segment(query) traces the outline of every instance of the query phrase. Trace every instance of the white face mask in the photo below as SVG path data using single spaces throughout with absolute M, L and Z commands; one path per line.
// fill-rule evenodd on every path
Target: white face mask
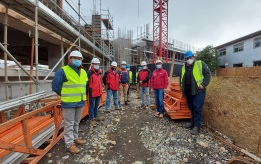
M 194 60 L 195 59 L 189 59 L 185 62 L 188 62 L 186 63 L 190 65 L 193 64 Z
M 148 67 L 144 66 L 141 68 L 145 69 Z

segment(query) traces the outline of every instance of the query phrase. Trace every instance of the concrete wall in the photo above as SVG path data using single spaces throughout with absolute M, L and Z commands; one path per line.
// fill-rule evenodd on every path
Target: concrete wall
M 56 46 L 52 45 L 54 46 L 48 46 L 48 64 L 50 69 L 52 69 L 60 59 L 62 56 L 61 52 L 61 48 L 60 46 Z M 61 61 L 54 71 L 55 71 L 64 65 L 64 61 L 65 60 Z M 67 58 L 67 56 L 64 57 Z
M 225 65 L 226 62 L 228 62 L 228 67 L 233 67 L 233 64 L 236 64 L 243 63 L 243 67 L 252 67 L 254 61 L 261 61 L 261 47 L 255 48 L 254 47 L 254 39 L 260 37 L 261 37 L 261 35 L 256 37 L 248 39 L 244 41 L 243 42 L 244 46 L 244 50 L 240 52 L 235 52 L 234 54 L 234 44 L 226 47 L 226 55 L 220 57 L 219 65 Z

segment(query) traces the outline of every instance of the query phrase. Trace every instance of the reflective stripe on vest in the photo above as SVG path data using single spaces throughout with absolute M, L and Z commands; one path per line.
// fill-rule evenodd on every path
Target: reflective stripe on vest
M 129 80 L 131 84 L 132 82 L 132 71 L 129 71 Z
M 194 78 L 196 81 L 198 87 L 200 86 L 203 81 L 204 77 L 204 75 L 202 73 L 202 61 L 200 60 L 196 61 L 195 62 L 193 68 L 193 74 Z M 182 68 L 181 76 L 181 85 L 183 80 L 184 77 L 185 71 L 185 64 Z M 182 86 L 182 85 L 181 86 L 180 84 L 181 88 Z
M 80 72 L 80 76 L 68 65 L 63 67 L 62 68 L 68 81 L 63 83 L 61 94 L 61 101 L 64 102 L 78 102 L 85 101 L 86 99 L 86 84 L 88 80 L 87 74 L 86 73 L 84 69 L 81 69 Z

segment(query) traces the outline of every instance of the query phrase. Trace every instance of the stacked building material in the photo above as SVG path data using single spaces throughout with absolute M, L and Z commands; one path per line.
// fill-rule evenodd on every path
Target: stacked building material
M 171 83 L 171 86 L 169 90 L 165 90 L 164 99 L 164 107 L 166 114 L 167 114 L 173 119 L 186 119 L 191 118 L 191 113 L 187 105 L 186 98 L 183 94 L 182 96 L 182 90 L 181 92 L 179 83 Z

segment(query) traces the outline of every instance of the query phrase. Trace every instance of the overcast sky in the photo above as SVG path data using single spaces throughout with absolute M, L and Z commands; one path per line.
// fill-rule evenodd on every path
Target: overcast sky
M 257 31 L 261 30 L 261 0 L 169 0 L 169 38 L 174 39 L 189 44 L 198 48 L 203 48 L 208 45 L 218 46 L 219 45 Z M 137 32 L 137 27 L 145 27 L 143 26 L 149 22 L 151 34 L 153 27 L 152 19 L 153 11 L 152 0 L 101 0 L 101 7 L 104 9 L 108 9 L 113 17 L 114 31 L 116 35 L 119 27 L 122 31 L 127 30 L 133 30 L 135 39 Z M 81 13 L 87 18 L 91 16 L 94 7 L 93 2 L 96 2 L 96 11 L 100 11 L 100 0 L 81 0 Z M 68 2 L 72 2 L 74 7 L 78 5 L 78 0 L 67 0 Z M 66 2 L 64 2 L 64 7 L 66 8 Z

